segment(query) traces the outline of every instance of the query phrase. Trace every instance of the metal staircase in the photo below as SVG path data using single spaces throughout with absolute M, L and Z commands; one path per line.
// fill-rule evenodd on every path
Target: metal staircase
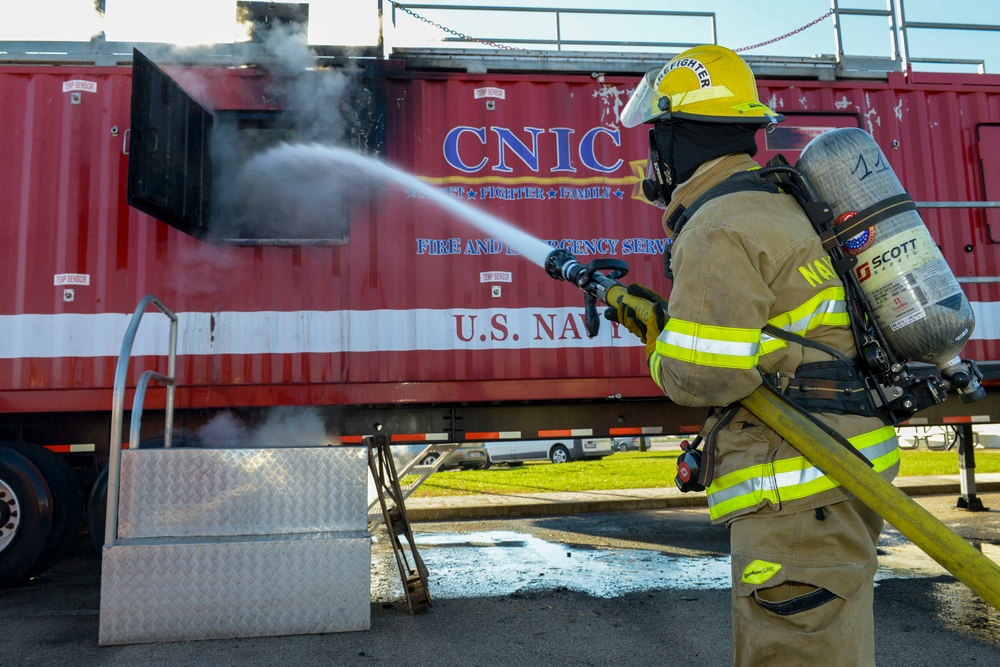
M 399 496 L 401 503 L 407 499 L 433 474 L 441 469 L 447 455 L 459 447 L 459 443 L 427 444 L 417 456 L 403 465 L 396 474 L 396 478 L 399 482 L 401 495 Z M 378 501 L 374 500 L 369 505 L 368 513 L 370 531 L 382 521 L 382 514 Z M 416 476 L 405 484 L 401 481 L 408 476 Z M 431 456 L 435 457 L 432 462 L 425 463 Z
M 360 446 L 221 449 L 170 447 L 178 318 L 154 296 L 146 296 L 139 305 L 123 341 L 115 380 L 110 450 L 106 540 L 103 551 L 99 631 L 100 645 L 367 630 L 370 626 L 371 539 L 367 529 L 367 450 Z M 122 451 L 121 434 L 126 377 L 132 345 L 143 312 L 152 303 L 171 319 L 168 374 L 146 371 L 137 383 L 128 451 Z M 138 448 L 143 399 L 150 379 L 168 386 L 164 449 Z
M 363 440 L 368 448 L 368 465 L 378 493 L 378 501 L 400 574 L 410 613 L 414 614 L 426 611 L 432 604 L 427 582 L 427 570 L 417 550 L 404 502 L 405 496 L 394 463 L 388 438 L 384 435 L 376 435 Z M 444 457 L 440 455 L 435 462 L 439 466 Z M 378 521 L 368 523 L 371 531 Z M 422 461 L 425 453 L 415 460 Z

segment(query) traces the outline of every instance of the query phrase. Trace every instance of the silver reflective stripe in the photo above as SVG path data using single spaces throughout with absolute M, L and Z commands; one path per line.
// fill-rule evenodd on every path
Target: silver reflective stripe
M 759 348 L 759 342 L 749 343 L 732 342 L 693 336 L 669 331 L 661 332 L 660 340 L 666 344 L 703 353 L 707 353 L 739 357 L 756 358 Z
M 817 318 L 826 315 L 846 313 L 846 302 L 838 300 L 828 300 L 821 303 L 813 313 L 805 316 L 791 323 L 786 327 L 782 327 L 783 330 L 795 333 L 802 333 L 819 326 L 820 322 L 810 326 Z
M 781 489 L 792 489 L 828 477 L 816 466 L 809 466 L 800 470 L 791 470 L 786 472 L 755 476 L 727 488 L 715 490 L 710 489 L 708 493 L 708 503 L 712 506 L 747 495 L 753 495 L 754 502 L 748 502 L 746 506 L 756 504 L 766 491 L 777 492 L 779 500 Z M 895 450 L 897 445 L 894 437 L 859 450 L 868 460 L 873 461 Z M 806 461 L 805 457 L 796 457 L 771 464 L 764 464 L 756 467 L 773 471 L 775 466 L 800 460 Z M 840 484 L 830 477 L 831 489 Z M 875 472 L 882 472 L 877 467 Z
M 710 490 L 708 493 L 708 504 L 712 506 L 740 497 L 751 494 L 758 498 L 763 494 L 765 484 L 775 479 L 774 476 L 769 475 L 767 476 L 755 476 L 745 481 L 724 489 L 718 490 Z M 776 485 L 770 483 L 770 490 L 777 491 Z

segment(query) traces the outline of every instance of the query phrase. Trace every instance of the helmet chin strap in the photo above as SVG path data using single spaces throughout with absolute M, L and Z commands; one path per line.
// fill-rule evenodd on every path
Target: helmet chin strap
M 655 126 L 649 130 L 650 155 L 649 159 L 654 178 L 646 178 L 642 183 L 643 194 L 650 202 L 664 207 L 670 200 L 673 192 L 677 185 L 675 172 L 672 166 L 663 159 L 664 152 L 661 146 L 661 142 L 657 142 L 657 134 L 662 139 L 667 139 L 666 154 L 669 161 L 673 149 L 672 132 L 657 131 Z M 656 123 L 657 126 L 668 126 L 668 123 Z

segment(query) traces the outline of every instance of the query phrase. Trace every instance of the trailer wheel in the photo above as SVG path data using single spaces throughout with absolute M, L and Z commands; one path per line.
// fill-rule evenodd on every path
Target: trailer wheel
M 40 555 L 25 575 L 30 578 L 42 573 L 68 554 L 76 544 L 82 525 L 84 511 L 82 487 L 71 466 L 60 456 L 40 446 L 21 442 L 5 442 L 0 444 L 18 452 L 37 467 L 47 482 L 52 496 L 52 525 L 48 540 Z
M 570 460 L 569 451 L 564 445 L 555 445 L 550 452 L 550 459 L 552 463 L 565 463 Z
M 108 467 L 105 467 L 97 477 L 92 487 L 88 503 L 88 529 L 93 547 L 98 554 L 102 554 L 105 537 L 107 499 L 108 487 Z
M 44 549 L 50 535 L 52 520 L 52 506 L 50 490 L 42 474 L 35 465 L 19 453 L 8 447 L 0 446 L 0 547 L 0 587 L 8 587 L 21 581 Z

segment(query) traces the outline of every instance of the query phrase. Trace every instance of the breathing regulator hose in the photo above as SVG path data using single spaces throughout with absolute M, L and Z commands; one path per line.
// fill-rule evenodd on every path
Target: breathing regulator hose
M 993 607 L 1000 611 L 1000 567 L 891 483 L 883 478 L 806 416 L 800 413 L 765 384 L 740 402 L 750 412 L 792 445 L 803 455 L 884 519 Z

